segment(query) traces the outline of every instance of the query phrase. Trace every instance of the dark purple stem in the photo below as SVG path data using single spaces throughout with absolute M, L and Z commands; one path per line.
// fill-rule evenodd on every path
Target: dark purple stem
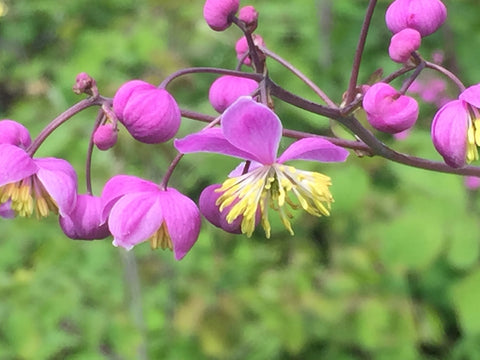
M 200 73 L 208 73 L 224 75 L 228 75 L 240 77 L 247 78 L 255 80 L 259 82 L 263 79 L 263 75 L 255 73 L 248 73 L 240 71 L 230 70 L 220 68 L 202 67 L 195 67 L 193 68 L 187 68 L 179 70 L 173 73 L 164 79 L 158 87 L 164 89 L 174 80 L 179 77 L 184 76 L 189 74 Z
M 65 122 L 78 113 L 92 106 L 100 106 L 105 103 L 111 103 L 111 99 L 99 96 L 97 97 L 93 97 L 82 100 L 68 109 L 53 120 L 45 127 L 26 150 L 29 155 L 33 157 L 35 153 L 48 136 L 56 129 Z
M 85 167 L 86 171 L 86 188 L 89 195 L 93 194 L 92 188 L 91 175 L 91 171 L 92 157 L 94 146 L 93 138 L 95 132 L 100 125 L 103 120 L 105 116 L 103 110 L 99 109 L 94 125 L 90 138 L 88 147 L 87 152 Z
M 174 171 L 176 167 L 184 155 L 185 154 L 178 153 L 169 166 L 159 186 L 164 190 L 166 190 L 168 185 L 168 182 Z
M 374 10 L 378 0 L 370 0 L 366 13 L 362 27 L 354 58 L 350 79 L 346 97 L 345 102 L 347 105 L 354 100 L 357 84 L 361 60 L 365 46 L 367 36 Z
M 441 73 L 447 77 L 453 82 L 454 82 L 459 89 L 460 92 L 463 92 L 466 88 L 465 86 L 460 79 L 451 72 L 443 67 L 437 64 L 431 62 L 425 61 L 425 65 L 426 67 Z

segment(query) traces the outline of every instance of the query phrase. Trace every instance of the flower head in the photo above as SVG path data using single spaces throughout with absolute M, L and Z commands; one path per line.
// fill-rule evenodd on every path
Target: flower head
M 213 30 L 218 31 L 222 31 L 228 28 L 232 23 L 232 18 L 237 12 L 239 8 L 239 0 L 206 0 L 203 10 L 203 14 L 204 18 L 207 23 Z
M 31 158 L 22 148 L 9 144 L 0 144 L 0 205 L 11 201 L 11 207 L 19 216 L 31 216 L 35 210 L 38 217 L 45 217 L 51 212 L 67 215 L 71 212 L 75 205 L 76 198 L 77 178 L 73 167 L 65 160 L 53 158 Z
M 116 93 L 113 99 L 113 109 L 118 119 L 127 129 L 133 137 L 139 141 L 150 144 L 164 142 L 170 139 L 175 135 L 179 128 L 181 120 L 181 116 L 179 108 L 175 100 L 166 90 L 158 88 L 150 84 L 140 80 L 132 80 L 122 85 Z
M 394 134 L 411 128 L 415 123 L 419 114 L 418 103 L 411 97 L 402 95 L 390 85 L 385 83 L 380 82 L 371 86 L 367 91 L 363 100 L 363 107 L 366 113 L 369 122 L 376 130 Z
M 413 29 L 407 28 L 397 33 L 392 36 L 389 48 L 389 55 L 392 60 L 399 63 L 406 63 L 410 59 L 411 53 L 419 49 L 421 42 L 421 36 L 419 32 Z
M 215 110 L 221 113 L 236 100 L 241 96 L 249 95 L 258 88 L 258 83 L 254 80 L 246 78 L 226 75 L 227 76 L 222 76 L 215 80 L 212 84 L 209 91 L 209 100 Z
M 432 34 L 441 26 L 446 19 L 447 15 L 447 11 L 445 5 L 439 0 L 394 0 L 387 10 L 385 18 L 388 29 L 395 34 L 407 28 L 415 29 L 420 33 L 422 37 Z
M 469 87 L 459 95 L 459 99 L 448 102 L 437 111 L 432 122 L 431 133 L 434 146 L 444 159 L 447 164 L 453 167 L 461 167 L 468 163 L 479 158 L 477 146 L 480 146 L 480 119 L 478 116 L 480 105 L 480 83 Z
M 96 146 L 100 150 L 104 151 L 109 149 L 115 145 L 117 141 L 118 135 L 117 129 L 115 128 L 114 124 L 110 123 L 106 123 L 99 126 L 95 131 L 93 135 L 93 141 Z
M 108 221 L 108 226 L 114 238 L 113 242 L 114 246 L 121 246 L 128 250 L 138 243 L 149 240 L 152 247 L 173 250 L 175 259 L 179 260 L 183 258 L 195 243 L 199 234 L 201 222 L 199 210 L 193 201 L 173 188 L 161 189 L 157 184 L 132 176 L 118 175 L 111 178 L 106 184 L 101 195 L 103 206 L 102 218 Z
M 103 239 L 109 236 L 110 234 L 107 224 L 102 221 L 102 202 L 100 197 L 84 194 L 78 194 L 75 208 L 67 215 L 59 217 L 59 223 L 63 231 L 69 238 L 73 239 L 88 240 Z
M 329 208 L 333 199 L 328 188 L 331 184 L 330 178 L 320 173 L 299 170 L 283 163 L 289 160 L 310 160 L 324 162 L 335 162 L 344 161 L 348 155 L 347 151 L 323 139 L 315 137 L 298 140 L 287 148 L 280 157 L 276 157 L 282 133 L 282 125 L 276 114 L 266 106 L 258 103 L 249 97 L 241 97 L 222 114 L 222 128 L 211 128 L 175 141 L 176 148 L 183 153 L 202 152 L 212 152 L 232 156 L 251 161 L 253 166 L 249 172 L 227 179 L 217 191 L 221 194 L 216 202 L 220 212 L 233 204 L 226 218 L 227 223 L 231 224 L 242 215 L 241 231 L 249 236 L 254 232 L 257 211 L 261 212 L 261 222 L 268 238 L 270 234 L 270 224 L 268 218 L 268 206 L 278 211 L 285 227 L 293 234 L 289 219 L 291 215 L 287 207 L 294 209 L 301 207 L 309 213 L 316 216 L 329 215 Z M 298 204 L 290 198 L 290 192 L 296 196 Z

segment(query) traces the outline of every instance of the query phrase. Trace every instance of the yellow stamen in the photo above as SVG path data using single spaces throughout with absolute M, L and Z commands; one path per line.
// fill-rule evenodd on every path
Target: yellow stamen
M 168 248 L 168 249 L 173 250 L 173 244 L 166 225 L 165 221 L 163 221 L 162 224 L 158 230 L 154 233 L 150 239 L 150 242 L 152 250 L 160 247 L 164 250 Z

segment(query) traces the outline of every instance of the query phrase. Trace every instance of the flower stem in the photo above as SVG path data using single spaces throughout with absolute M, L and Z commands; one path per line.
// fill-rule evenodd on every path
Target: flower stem
M 367 36 L 374 10 L 378 0 L 370 0 L 366 13 L 362 27 L 359 40 L 356 48 L 350 79 L 345 101 L 347 105 L 354 100 L 355 96 L 355 91 L 357 84 L 361 60 L 365 46 Z
M 101 123 L 105 116 L 103 110 L 99 109 L 93 128 L 90 138 L 87 153 L 85 165 L 86 175 L 86 188 L 89 195 L 93 194 L 92 188 L 91 175 L 91 170 L 92 158 L 94 146 L 93 138 L 95 132 Z
M 437 64 L 431 62 L 425 61 L 425 65 L 426 67 L 441 73 L 442 74 L 449 78 L 458 88 L 460 92 L 463 92 L 466 88 L 465 86 L 460 79 L 451 72 L 445 68 Z
M 311 80 L 299 70 L 290 63 L 281 57 L 277 54 L 264 47 L 260 47 L 260 50 L 273 59 L 282 65 L 290 71 L 300 79 L 312 89 L 328 106 L 334 108 L 339 108 L 319 87 Z
M 100 106 L 106 103 L 111 103 L 111 99 L 102 97 L 103 96 L 96 96 L 98 97 L 93 97 L 82 100 L 68 109 L 53 120 L 45 127 L 26 150 L 29 155 L 33 156 L 38 149 L 48 136 L 56 129 L 72 117 L 78 113 L 84 110 L 89 107 L 94 106 Z

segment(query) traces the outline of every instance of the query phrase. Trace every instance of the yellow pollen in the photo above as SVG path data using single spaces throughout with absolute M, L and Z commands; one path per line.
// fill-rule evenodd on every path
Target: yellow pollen
M 266 237 L 270 238 L 271 228 L 268 216 L 268 207 L 278 212 L 281 220 L 286 229 L 293 235 L 293 231 L 290 221 L 293 217 L 289 209 L 295 210 L 301 207 L 310 214 L 316 216 L 328 216 L 331 203 L 334 201 L 329 189 L 332 180 L 327 176 L 319 173 L 299 170 L 293 167 L 282 164 L 274 164 L 269 166 L 263 166 L 241 176 L 227 179 L 217 191 L 221 193 L 216 203 L 221 211 L 227 207 L 232 206 L 226 217 L 227 222 L 231 223 L 242 215 L 241 231 L 250 237 L 255 228 L 258 213 L 261 220 L 261 224 L 265 231 Z M 298 203 L 289 197 L 290 192 L 294 194 L 297 199 Z
M 158 230 L 154 233 L 150 239 L 150 243 L 152 250 L 160 247 L 164 250 L 168 248 L 168 249 L 173 250 L 173 244 L 166 225 L 165 221 L 163 221 L 162 224 Z
M 24 217 L 30 217 L 35 212 L 37 218 L 47 217 L 50 212 L 58 213 L 58 207 L 56 203 L 47 192 L 42 184 L 34 177 L 30 177 L 14 183 L 10 183 L 0 187 L 0 204 L 11 201 L 11 208 L 15 211 L 17 215 Z

